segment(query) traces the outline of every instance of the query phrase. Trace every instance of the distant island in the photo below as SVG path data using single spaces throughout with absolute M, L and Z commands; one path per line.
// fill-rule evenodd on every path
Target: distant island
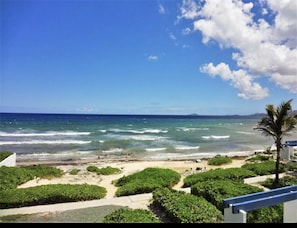
M 245 115 L 234 114 L 220 115 L 200 115 L 196 113 L 191 113 L 193 114 L 188 114 L 188 116 L 199 117 L 206 117 L 204 116 L 213 117 L 221 117 L 219 116 L 226 117 L 260 117 L 260 118 L 266 115 L 265 113 L 257 113 Z

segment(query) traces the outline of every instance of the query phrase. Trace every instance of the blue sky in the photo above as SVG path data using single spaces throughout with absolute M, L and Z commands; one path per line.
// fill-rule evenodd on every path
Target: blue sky
M 293 110 L 297 108 L 297 1 L 261 0 L 257 1 L 221 0 L 74 0 L 1 0 L 1 48 L 0 111 L 5 112 L 120 114 L 190 114 L 195 113 L 203 115 L 248 114 L 264 112 L 267 104 L 277 105 L 281 102 L 292 99 Z

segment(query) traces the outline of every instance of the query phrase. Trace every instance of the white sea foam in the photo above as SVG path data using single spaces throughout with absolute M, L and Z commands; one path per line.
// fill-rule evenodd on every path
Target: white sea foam
M 198 149 L 201 147 L 199 146 L 176 146 L 175 149 L 180 150 L 189 150 Z
M 174 159 L 191 158 L 196 159 L 207 158 L 211 158 L 217 155 L 232 157 L 235 156 L 249 156 L 254 154 L 254 152 L 252 151 L 246 151 L 228 152 L 221 152 L 221 151 L 217 153 L 215 152 L 210 152 L 188 153 L 170 153 L 154 154 L 146 156 L 146 158 L 155 159 Z
M 3 137 L 41 137 L 58 136 L 73 136 L 86 135 L 90 135 L 90 132 L 80 132 L 66 131 L 62 132 L 52 131 L 47 131 L 49 132 L 39 133 L 18 133 L 16 132 L 14 133 L 0 132 L 0 136 Z
M 160 148 L 146 148 L 145 150 L 150 152 L 159 151 L 166 150 L 166 147 L 162 147 Z
M 62 159 L 69 159 L 77 157 L 80 159 L 95 159 L 99 156 L 91 154 L 94 152 L 90 151 L 62 151 L 64 152 L 56 153 L 49 153 L 43 152 L 39 153 L 21 154 L 17 154 L 17 158 L 19 161 L 32 160 L 38 160 L 42 161 L 51 160 L 56 160 L 56 159 L 60 161 Z
M 125 133 L 142 134 L 150 133 L 153 134 L 165 133 L 169 132 L 166 130 L 156 129 L 146 128 L 146 129 L 139 130 L 125 129 L 111 129 L 107 130 L 110 132 L 121 133 Z
M 208 128 L 195 128 L 181 127 L 177 127 L 177 130 L 180 130 L 185 132 L 190 131 L 207 131 L 210 129 Z
M 73 140 L 31 140 L 29 141 L 0 141 L 0 145 L 21 145 L 28 144 L 26 145 L 41 144 L 86 144 L 91 143 L 91 141 Z
M 118 139 L 127 140 L 132 140 L 145 141 L 162 140 L 168 138 L 166 137 L 161 136 L 147 135 L 115 135 L 111 134 L 107 136 L 109 136 L 109 137 Z
M 200 138 L 205 139 L 227 139 L 231 137 L 228 135 L 221 136 L 215 135 L 212 135 L 208 136 L 203 136 Z
M 101 152 L 106 153 L 116 153 L 114 152 L 118 153 L 116 152 L 121 152 L 124 150 L 121 148 L 113 148 L 108 150 L 104 150 Z
M 184 158 L 206 158 L 214 156 L 214 154 L 210 153 L 191 153 L 187 154 L 183 153 L 164 153 L 160 154 L 156 154 L 148 155 L 147 158 L 154 159 L 167 159 Z

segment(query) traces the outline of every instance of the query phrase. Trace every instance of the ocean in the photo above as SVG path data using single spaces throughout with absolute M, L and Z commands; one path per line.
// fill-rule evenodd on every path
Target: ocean
M 17 161 L 64 161 L 109 158 L 113 159 L 122 158 L 148 159 L 198 159 L 212 157 L 216 155 L 231 156 L 241 156 L 263 150 L 273 145 L 273 139 L 262 135 L 259 131 L 252 129 L 262 117 L 248 116 L 225 116 L 171 115 L 100 115 L 78 114 L 34 114 L 12 113 L 0 113 L 1 128 L 0 133 L 0 151 L 10 151 L 16 153 Z M 297 132 L 294 132 L 283 140 L 297 140 Z

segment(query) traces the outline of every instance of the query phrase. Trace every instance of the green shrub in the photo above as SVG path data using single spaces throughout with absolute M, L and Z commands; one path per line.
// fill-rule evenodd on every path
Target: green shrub
M 228 164 L 232 163 L 232 159 L 230 157 L 224 156 L 217 156 L 208 160 L 208 165 L 210 165 L 219 166 L 224 164 Z
M 73 169 L 68 173 L 71 175 L 77 175 L 78 174 L 80 170 L 78 169 Z
M 253 211 L 248 212 L 247 217 L 247 223 L 283 223 L 283 204 L 278 204 L 276 205 L 257 209 Z
M 34 179 L 34 174 L 23 169 L 18 167 L 11 167 L 3 166 L 1 167 L 0 168 L 0 190 L 11 189 L 18 188 L 16 187 L 32 179 Z
M 121 172 L 121 169 L 108 166 L 107 167 L 99 168 L 95 166 L 88 166 L 87 169 L 87 171 L 92 172 L 94 172 L 98 174 L 98 175 L 102 174 L 103 175 L 108 175 L 115 174 Z
M 266 162 L 254 163 L 249 163 L 242 165 L 242 167 L 241 168 L 252 171 L 258 175 L 264 175 L 275 174 L 275 161 L 264 161 Z M 285 172 L 285 165 L 281 163 L 279 165 L 279 172 Z
M 296 185 L 297 185 L 297 178 L 295 177 L 289 176 L 285 176 L 281 178 L 279 178 L 279 182 L 278 186 L 275 186 L 274 180 L 276 179 L 272 178 L 268 178 L 264 181 L 260 182 L 261 185 L 267 188 L 272 189 L 276 188 L 289 186 Z
M 286 164 L 286 169 L 289 171 L 293 171 L 297 172 L 297 162 L 288 162 L 290 163 Z
M 99 169 L 97 166 L 92 166 L 94 165 L 90 166 L 87 167 L 87 171 L 92 172 L 93 172 L 97 173 Z
M 37 177 L 45 178 L 60 177 L 63 175 L 63 171 L 54 167 L 42 165 L 29 165 L 31 166 L 13 167 L 8 167 L 4 166 L 0 167 L 0 190 L 11 189 L 16 188 L 20 185 L 24 183 Z
M 99 170 L 99 174 L 105 175 L 109 175 L 119 173 L 121 172 L 121 169 L 113 167 L 108 166 L 106 167 L 100 168 Z
M 259 162 L 273 160 L 273 156 L 261 155 L 255 155 L 257 156 L 253 156 L 251 157 L 246 159 L 247 162 Z
M 160 223 L 160 221 L 152 211 L 143 209 L 131 209 L 121 208 L 105 216 L 102 221 L 104 223 Z
M 214 205 L 221 211 L 223 212 L 223 199 L 228 198 L 243 195 L 258 192 L 262 192 L 263 190 L 261 188 L 253 186 L 246 184 L 242 181 L 234 181 L 226 179 L 225 180 L 221 179 L 217 179 L 215 180 L 211 180 L 197 183 L 191 187 L 191 193 L 197 196 L 201 196 Z
M 60 177 L 64 174 L 62 170 L 52 166 L 43 165 L 37 164 L 39 165 L 32 165 L 20 167 L 22 169 L 26 170 L 26 171 L 31 173 L 36 177 L 40 177 L 50 179 L 54 177 Z
M 104 198 L 108 191 L 104 188 L 96 185 L 80 184 L 70 185 L 72 184 L 50 184 L 48 185 L 44 185 L 26 188 L 20 188 L 0 191 L 0 209 L 14 208 L 28 206 L 41 205 L 57 203 L 72 202 L 91 200 Z
M 124 176 L 114 181 L 114 185 L 118 188 L 115 194 L 118 196 L 131 195 L 143 193 L 148 193 L 159 187 L 171 187 L 179 182 L 181 175 L 177 172 L 173 170 L 169 169 L 157 168 L 146 168 L 146 169 L 128 176 Z
M 223 205 L 224 199 L 231 198 L 248 194 L 255 193 L 264 191 L 261 188 L 243 183 L 243 182 L 234 181 L 230 180 L 213 180 L 208 182 L 198 183 L 191 187 L 191 193 L 194 195 L 204 197 L 207 201 L 212 203 L 214 205 L 223 213 L 224 209 Z M 266 207 L 247 212 L 247 223 L 277 223 L 282 222 L 283 218 L 283 204 L 273 205 L 275 206 Z
M 169 220 L 174 223 L 221 223 L 223 220 L 223 216 L 221 212 L 213 205 L 205 199 L 188 193 L 167 188 L 158 188 L 153 191 L 153 202 L 154 206 L 165 212 Z
M 205 182 L 211 180 L 227 179 L 228 180 L 244 180 L 242 179 L 250 177 L 254 177 L 257 175 L 252 171 L 240 168 L 228 168 L 224 169 L 220 168 L 216 168 L 218 169 L 211 170 L 204 172 L 192 174 L 185 177 L 183 187 L 190 187 L 195 184 L 201 182 Z

